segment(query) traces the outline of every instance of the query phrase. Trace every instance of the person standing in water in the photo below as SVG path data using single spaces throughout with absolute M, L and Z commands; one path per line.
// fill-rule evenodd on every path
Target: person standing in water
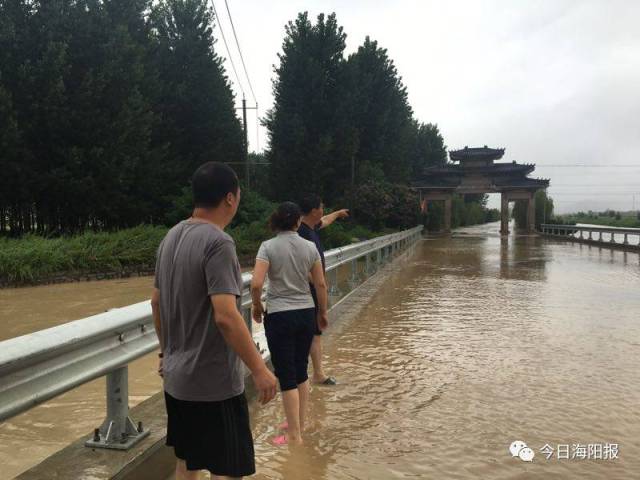
M 301 237 L 314 243 L 321 257 L 324 272 L 326 268 L 323 248 L 319 233 L 320 230 L 329 226 L 338 219 L 349 217 L 349 211 L 345 208 L 324 216 L 324 206 L 320 197 L 316 195 L 308 195 L 301 200 L 300 205 L 302 213 L 302 221 L 300 226 L 298 232 Z M 338 381 L 333 377 L 325 374 L 322 363 L 322 330 L 317 327 L 315 331 L 310 353 L 313 367 L 313 375 L 312 379 L 314 384 L 323 385 L 336 385 Z M 317 306 L 317 296 L 314 286 L 310 285 L 311 293 Z
M 280 384 L 286 418 L 286 434 L 275 437 L 272 441 L 275 445 L 302 444 L 302 431 L 304 430 L 309 392 L 309 384 L 307 372 L 309 353 L 317 325 L 321 330 L 327 327 L 327 291 L 320 254 L 315 245 L 299 236 L 297 232 L 301 222 L 301 210 L 295 203 L 285 202 L 278 207 L 269 220 L 271 229 L 278 233 L 275 237 L 261 244 L 256 259 L 251 287 L 253 319 L 259 323 L 264 319 L 265 332 L 276 376 Z M 268 281 L 265 312 L 261 299 L 264 282 L 267 277 Z M 310 277 L 318 298 L 315 304 L 309 286 Z
M 244 384 L 244 363 L 251 373 L 260 399 L 263 405 L 276 395 L 276 380 L 258 352 L 239 308 L 243 285 L 234 241 L 224 230 L 232 220 L 238 208 L 240 193 L 237 176 L 231 168 L 221 163 L 210 162 L 198 167 L 192 179 L 194 210 L 191 218 L 180 222 L 169 231 L 159 246 L 155 274 L 155 285 L 151 303 L 154 322 L 160 345 L 159 373 L 164 379 L 164 391 L 167 414 L 167 445 L 173 447 L 177 458 L 176 480 L 199 479 L 199 470 L 208 470 L 214 478 L 232 477 L 237 478 L 255 473 L 254 449 Z

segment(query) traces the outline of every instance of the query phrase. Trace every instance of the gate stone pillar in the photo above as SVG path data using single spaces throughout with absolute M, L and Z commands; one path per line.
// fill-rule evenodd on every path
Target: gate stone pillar
M 531 192 L 527 201 L 527 232 L 531 233 L 535 231 L 535 201 L 534 192 Z
M 501 192 L 501 226 L 500 233 L 503 235 L 508 235 L 509 233 L 508 227 L 509 223 L 509 198 L 507 192 Z

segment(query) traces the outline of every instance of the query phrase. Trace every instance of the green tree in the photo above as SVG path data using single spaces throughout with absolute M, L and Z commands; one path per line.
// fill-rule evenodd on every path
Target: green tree
M 156 120 L 148 93 L 153 78 L 149 73 L 150 29 L 146 17 L 151 4 L 150 0 L 114 0 L 102 2 L 87 0 L 75 3 L 70 22 L 69 55 L 71 62 L 71 71 L 65 83 L 70 111 L 66 127 L 68 152 L 60 169 L 65 195 L 60 205 L 64 216 L 62 230 L 78 230 L 87 226 L 111 229 L 151 220 L 153 216 L 153 204 L 146 196 L 147 188 L 161 165 L 162 150 L 152 148 L 152 129 Z
M 411 174 L 412 167 L 411 163 L 412 143 L 415 133 L 415 124 L 412 118 L 412 110 L 408 102 L 408 95 L 392 59 L 388 55 L 387 50 L 378 46 L 377 41 L 372 40 L 367 36 L 362 46 L 347 59 L 347 77 L 351 92 L 344 95 L 345 103 L 352 105 L 351 120 L 357 136 L 357 149 L 355 153 L 356 165 L 373 165 L 381 168 L 387 180 L 396 183 L 404 183 L 408 181 Z
M 67 51 L 68 34 L 65 28 L 65 20 L 68 14 L 69 2 L 58 0 L 35 5 L 25 1 L 3 2 L 4 11 L 0 15 L 5 20 L 2 25 L 3 81 L 11 96 L 15 110 L 15 119 L 25 146 L 23 150 L 25 156 L 14 171 L 25 182 L 19 192 L 15 191 L 11 222 L 12 233 L 18 234 L 48 223 L 50 218 L 59 219 L 60 213 L 57 207 L 61 196 L 61 188 L 58 172 L 68 150 L 65 145 L 64 138 L 68 124 L 68 110 L 64 79 L 68 71 L 69 61 Z M 6 47 L 5 41 L 12 43 Z
M 270 166 L 270 183 L 273 189 L 272 196 L 277 200 L 296 199 L 307 191 L 315 191 L 330 201 L 338 195 L 334 185 L 337 180 L 349 176 L 344 165 L 336 165 L 335 158 L 345 158 L 336 148 L 338 131 L 342 131 L 337 112 L 345 111 L 340 104 L 341 86 L 344 64 L 343 54 L 346 35 L 338 24 L 334 13 L 328 16 L 319 15 L 315 24 L 311 23 L 306 12 L 299 14 L 295 21 L 289 22 L 285 28 L 286 33 L 279 58 L 280 64 L 275 68 L 276 77 L 273 82 L 274 106 L 267 114 L 264 123 L 268 130 L 270 146 L 267 156 Z M 300 181 L 303 174 L 305 181 Z
M 0 232 L 5 232 L 9 227 L 8 219 L 15 220 L 14 211 L 22 206 L 29 204 L 29 198 L 23 186 L 27 179 L 24 171 L 21 167 L 20 162 L 22 157 L 21 153 L 20 136 L 10 95 L 0 82 L 0 169 L 4 179 L 3 186 L 0 190 Z M 14 222 L 11 226 L 12 233 L 16 233 L 17 227 Z
M 384 182 L 370 181 L 357 186 L 354 197 L 353 214 L 358 222 L 373 230 L 381 230 L 385 228 L 401 229 L 417 225 L 419 221 L 419 198 L 416 192 L 406 186 Z
M 414 136 L 412 147 L 409 153 L 409 161 L 412 172 L 412 178 L 416 178 L 420 176 L 424 168 L 433 166 L 444 165 L 447 161 L 447 152 L 443 137 L 440 132 L 437 125 L 429 123 L 428 124 L 420 123 L 413 120 Z
M 167 142 L 170 161 L 167 170 L 178 188 L 187 183 L 194 170 L 205 161 L 240 162 L 244 160 L 244 139 L 241 126 L 234 107 L 234 97 L 221 58 L 214 49 L 215 42 L 212 31 L 214 18 L 206 0 L 163 0 L 154 7 L 151 19 L 156 44 L 154 58 L 158 74 L 162 81 L 158 96 L 155 100 L 155 109 L 162 119 L 154 135 L 157 143 Z

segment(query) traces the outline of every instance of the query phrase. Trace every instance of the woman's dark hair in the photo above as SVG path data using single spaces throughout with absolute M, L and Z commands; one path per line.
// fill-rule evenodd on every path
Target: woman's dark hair
M 273 232 L 293 230 L 296 226 L 301 216 L 301 212 L 300 208 L 296 203 L 290 202 L 284 202 L 278 206 L 269 219 L 269 226 Z
M 216 208 L 229 193 L 237 194 L 239 184 L 237 175 L 232 168 L 224 164 L 217 162 L 207 162 L 199 167 L 192 176 L 192 187 L 194 206 L 205 208 Z
M 314 194 L 310 194 L 305 196 L 300 200 L 299 205 L 301 209 L 303 215 L 307 215 L 314 209 L 320 208 L 322 201 L 320 196 Z

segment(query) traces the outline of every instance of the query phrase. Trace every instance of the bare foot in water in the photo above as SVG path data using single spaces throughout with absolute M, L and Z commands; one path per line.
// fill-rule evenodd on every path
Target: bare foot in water
M 271 439 L 271 444 L 275 446 L 296 445 L 302 445 L 303 443 L 302 438 L 295 439 L 289 438 L 287 434 L 283 435 L 277 436 Z

